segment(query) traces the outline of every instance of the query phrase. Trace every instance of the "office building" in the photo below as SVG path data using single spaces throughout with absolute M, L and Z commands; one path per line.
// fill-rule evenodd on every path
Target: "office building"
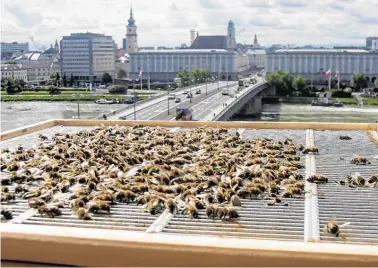
M 76 80 L 83 83 L 92 82 L 100 82 L 104 73 L 108 73 L 114 77 L 115 71 L 115 65 L 114 42 L 111 36 L 100 34 L 91 33 L 87 32 L 88 33 L 75 33 L 68 36 L 64 36 L 61 42 L 60 48 L 61 50 L 61 73 L 69 76 L 73 75 Z
M 346 81 L 352 81 L 352 73 L 361 73 L 366 76 L 369 82 L 375 80 L 378 76 L 378 52 L 363 50 L 346 50 L 324 49 L 281 49 L 274 52 L 268 52 L 267 56 L 266 73 L 271 73 L 281 69 L 291 73 L 294 75 L 301 75 L 308 80 L 325 80 L 325 74 L 330 68 L 333 76 L 339 70 L 340 79 Z
M 229 81 L 237 78 L 238 59 L 238 54 L 233 51 L 228 51 L 224 49 L 215 49 L 211 50 L 207 49 L 180 49 L 178 50 L 147 50 L 129 54 L 130 66 L 130 78 L 137 78 L 141 67 L 144 76 L 149 74 L 151 80 L 155 80 L 159 81 L 168 80 L 172 81 L 176 76 L 177 72 L 181 70 L 191 70 L 195 68 L 200 68 L 207 69 L 214 76 L 220 77 L 221 80 L 226 80 L 228 76 Z
M 372 48 L 373 40 L 378 40 L 378 37 L 367 37 L 366 40 L 366 48 L 370 49 Z
M 15 52 L 28 51 L 29 49 L 29 44 L 28 42 L 24 43 L 19 43 L 15 42 L 9 43 L 1 42 L 0 45 L 1 56 L 1 60 L 10 60 L 10 59 Z

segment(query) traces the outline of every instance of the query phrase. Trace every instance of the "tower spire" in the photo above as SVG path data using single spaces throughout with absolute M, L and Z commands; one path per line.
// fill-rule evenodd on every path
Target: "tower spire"
M 131 5 L 130 12 L 130 18 L 128 20 L 128 24 L 129 22 L 128 26 L 135 26 L 135 20 L 133 16 L 133 10 Z

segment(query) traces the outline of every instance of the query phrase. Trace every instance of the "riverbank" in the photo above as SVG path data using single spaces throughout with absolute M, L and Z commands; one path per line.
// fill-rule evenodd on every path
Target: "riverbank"
M 60 95 L 44 95 L 40 96 L 36 95 L 31 96 L 25 95 L 9 95 L 1 96 L 1 101 L 8 102 L 18 102 L 23 101 L 21 102 L 32 101 L 79 101 L 77 100 L 84 101 L 93 101 L 101 99 L 111 100 L 116 99 L 123 99 L 129 95 L 118 95 L 108 94 L 104 95 L 84 94 L 82 95 L 77 97 L 70 94 L 62 94 Z M 148 96 L 140 96 L 140 99 L 143 100 L 148 98 Z

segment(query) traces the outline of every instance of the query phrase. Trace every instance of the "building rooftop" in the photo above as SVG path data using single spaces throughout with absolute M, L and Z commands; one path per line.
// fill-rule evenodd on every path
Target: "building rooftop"
M 308 53 L 313 53 L 317 52 L 326 53 L 369 53 L 369 51 L 362 49 L 279 49 L 274 52 L 275 53 L 282 53 L 280 52 L 295 53 L 301 52 Z
M 267 52 L 263 49 L 259 49 L 253 50 L 249 49 L 246 53 L 247 54 L 259 54 L 263 55 L 261 54 L 265 55 L 266 53 Z
M 129 54 L 141 54 L 145 53 L 158 54 L 170 54 L 174 53 L 178 54 L 193 53 L 216 53 L 214 52 L 228 53 L 228 51 L 224 49 L 173 49 L 171 50 L 141 50 L 137 52 L 131 53 Z
M 1 67 L 1 71 L 13 71 L 22 70 L 26 70 L 26 69 L 19 65 L 2 65 Z
M 193 43 L 190 47 L 190 49 L 227 49 L 227 36 L 197 36 Z

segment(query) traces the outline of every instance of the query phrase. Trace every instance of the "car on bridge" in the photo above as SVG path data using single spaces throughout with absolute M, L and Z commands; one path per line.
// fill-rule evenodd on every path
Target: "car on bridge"
M 174 102 L 176 103 L 180 103 L 181 102 L 181 98 L 176 98 Z
M 187 93 L 187 98 L 193 98 L 193 94 L 191 93 Z
M 195 92 L 195 94 L 201 94 L 201 90 L 199 89 L 198 88 Z

